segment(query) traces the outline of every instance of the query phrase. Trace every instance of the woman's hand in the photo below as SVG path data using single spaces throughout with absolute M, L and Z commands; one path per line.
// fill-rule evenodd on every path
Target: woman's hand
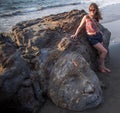
M 70 35 L 72 36 L 70 37 L 74 39 L 78 37 L 77 36 L 76 34 L 72 34 L 74 35 Z
M 81 30 L 85 25 L 86 21 L 86 14 L 82 19 L 82 21 L 81 21 L 79 26 L 78 27 L 76 31 L 72 36 L 71 34 L 71 38 L 74 38 L 72 39 L 79 38 L 77 36 Z

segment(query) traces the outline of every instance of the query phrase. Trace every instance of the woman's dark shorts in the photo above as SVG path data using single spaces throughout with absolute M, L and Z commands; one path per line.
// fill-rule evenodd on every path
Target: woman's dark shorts
M 88 39 L 91 45 L 97 45 L 95 44 L 99 43 L 103 42 L 102 34 L 100 33 L 95 34 L 97 35 L 88 35 Z

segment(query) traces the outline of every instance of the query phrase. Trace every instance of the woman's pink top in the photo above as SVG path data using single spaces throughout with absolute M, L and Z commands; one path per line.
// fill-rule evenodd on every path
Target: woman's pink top
M 88 35 L 93 35 L 97 33 L 98 31 L 99 33 L 98 25 L 97 27 L 97 22 L 89 17 L 87 17 L 86 20 L 86 30 Z

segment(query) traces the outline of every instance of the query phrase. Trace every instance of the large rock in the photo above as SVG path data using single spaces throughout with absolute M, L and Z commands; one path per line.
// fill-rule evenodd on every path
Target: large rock
M 54 103 L 59 106 L 72 110 L 78 111 L 85 110 L 83 109 L 94 107 L 98 105 L 102 102 L 102 91 L 100 87 L 99 81 L 94 71 L 92 70 L 91 69 L 89 65 L 83 57 L 79 53 L 75 52 L 70 52 L 60 57 L 59 59 L 55 64 L 52 70 L 50 75 L 49 94 Z
M 102 92 L 99 81 L 95 72 L 94 72 L 97 68 L 97 60 L 98 54 L 94 48 L 90 45 L 87 39 L 87 35 L 85 29 L 80 33 L 78 39 L 74 40 L 70 40 L 70 36 L 75 31 L 80 22 L 82 18 L 86 13 L 85 11 L 81 10 L 82 11 L 76 10 L 72 10 L 72 11 L 54 15 L 52 15 L 38 19 L 27 21 L 22 22 L 15 25 L 12 29 L 11 33 L 7 34 L 1 34 L 0 39 L 0 54 L 1 58 L 0 65 L 0 105 L 6 104 L 7 100 L 12 100 L 12 103 L 18 103 L 18 108 L 22 108 L 19 105 L 22 105 L 23 110 L 34 112 L 37 112 L 43 103 L 47 95 L 56 105 L 57 105 L 63 108 L 69 109 L 71 110 L 80 111 L 97 106 L 102 102 Z M 104 45 L 108 50 L 109 41 L 110 37 L 110 32 L 100 24 L 99 27 L 103 33 Z M 6 48 L 9 47 L 10 51 Z
M 39 77 L 35 71 L 31 69 L 31 66 L 26 62 L 25 61 L 22 56 L 20 50 L 17 50 L 17 45 L 10 40 L 9 35 L 8 37 L 4 37 L 2 34 L 0 37 L 0 76 L 0 106 L 1 110 L 3 109 L 7 110 L 7 108 L 8 108 L 15 111 L 15 110 L 22 111 L 24 108 L 24 112 L 34 112 L 38 111 L 39 107 L 43 104 L 44 100 L 42 93 L 40 82 L 40 78 Z M 3 107 L 6 106 L 6 108 Z

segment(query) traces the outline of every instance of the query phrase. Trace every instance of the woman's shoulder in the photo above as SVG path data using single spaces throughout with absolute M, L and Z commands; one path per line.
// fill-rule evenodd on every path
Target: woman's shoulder
M 91 20 L 88 14 L 87 14 L 86 15 L 85 14 L 83 18 L 86 22 L 87 21 Z
M 85 15 L 84 14 L 83 19 L 86 19 L 87 17 L 87 15 Z
M 85 19 L 90 19 L 89 15 L 88 14 L 84 15 L 83 19 L 84 18 Z

